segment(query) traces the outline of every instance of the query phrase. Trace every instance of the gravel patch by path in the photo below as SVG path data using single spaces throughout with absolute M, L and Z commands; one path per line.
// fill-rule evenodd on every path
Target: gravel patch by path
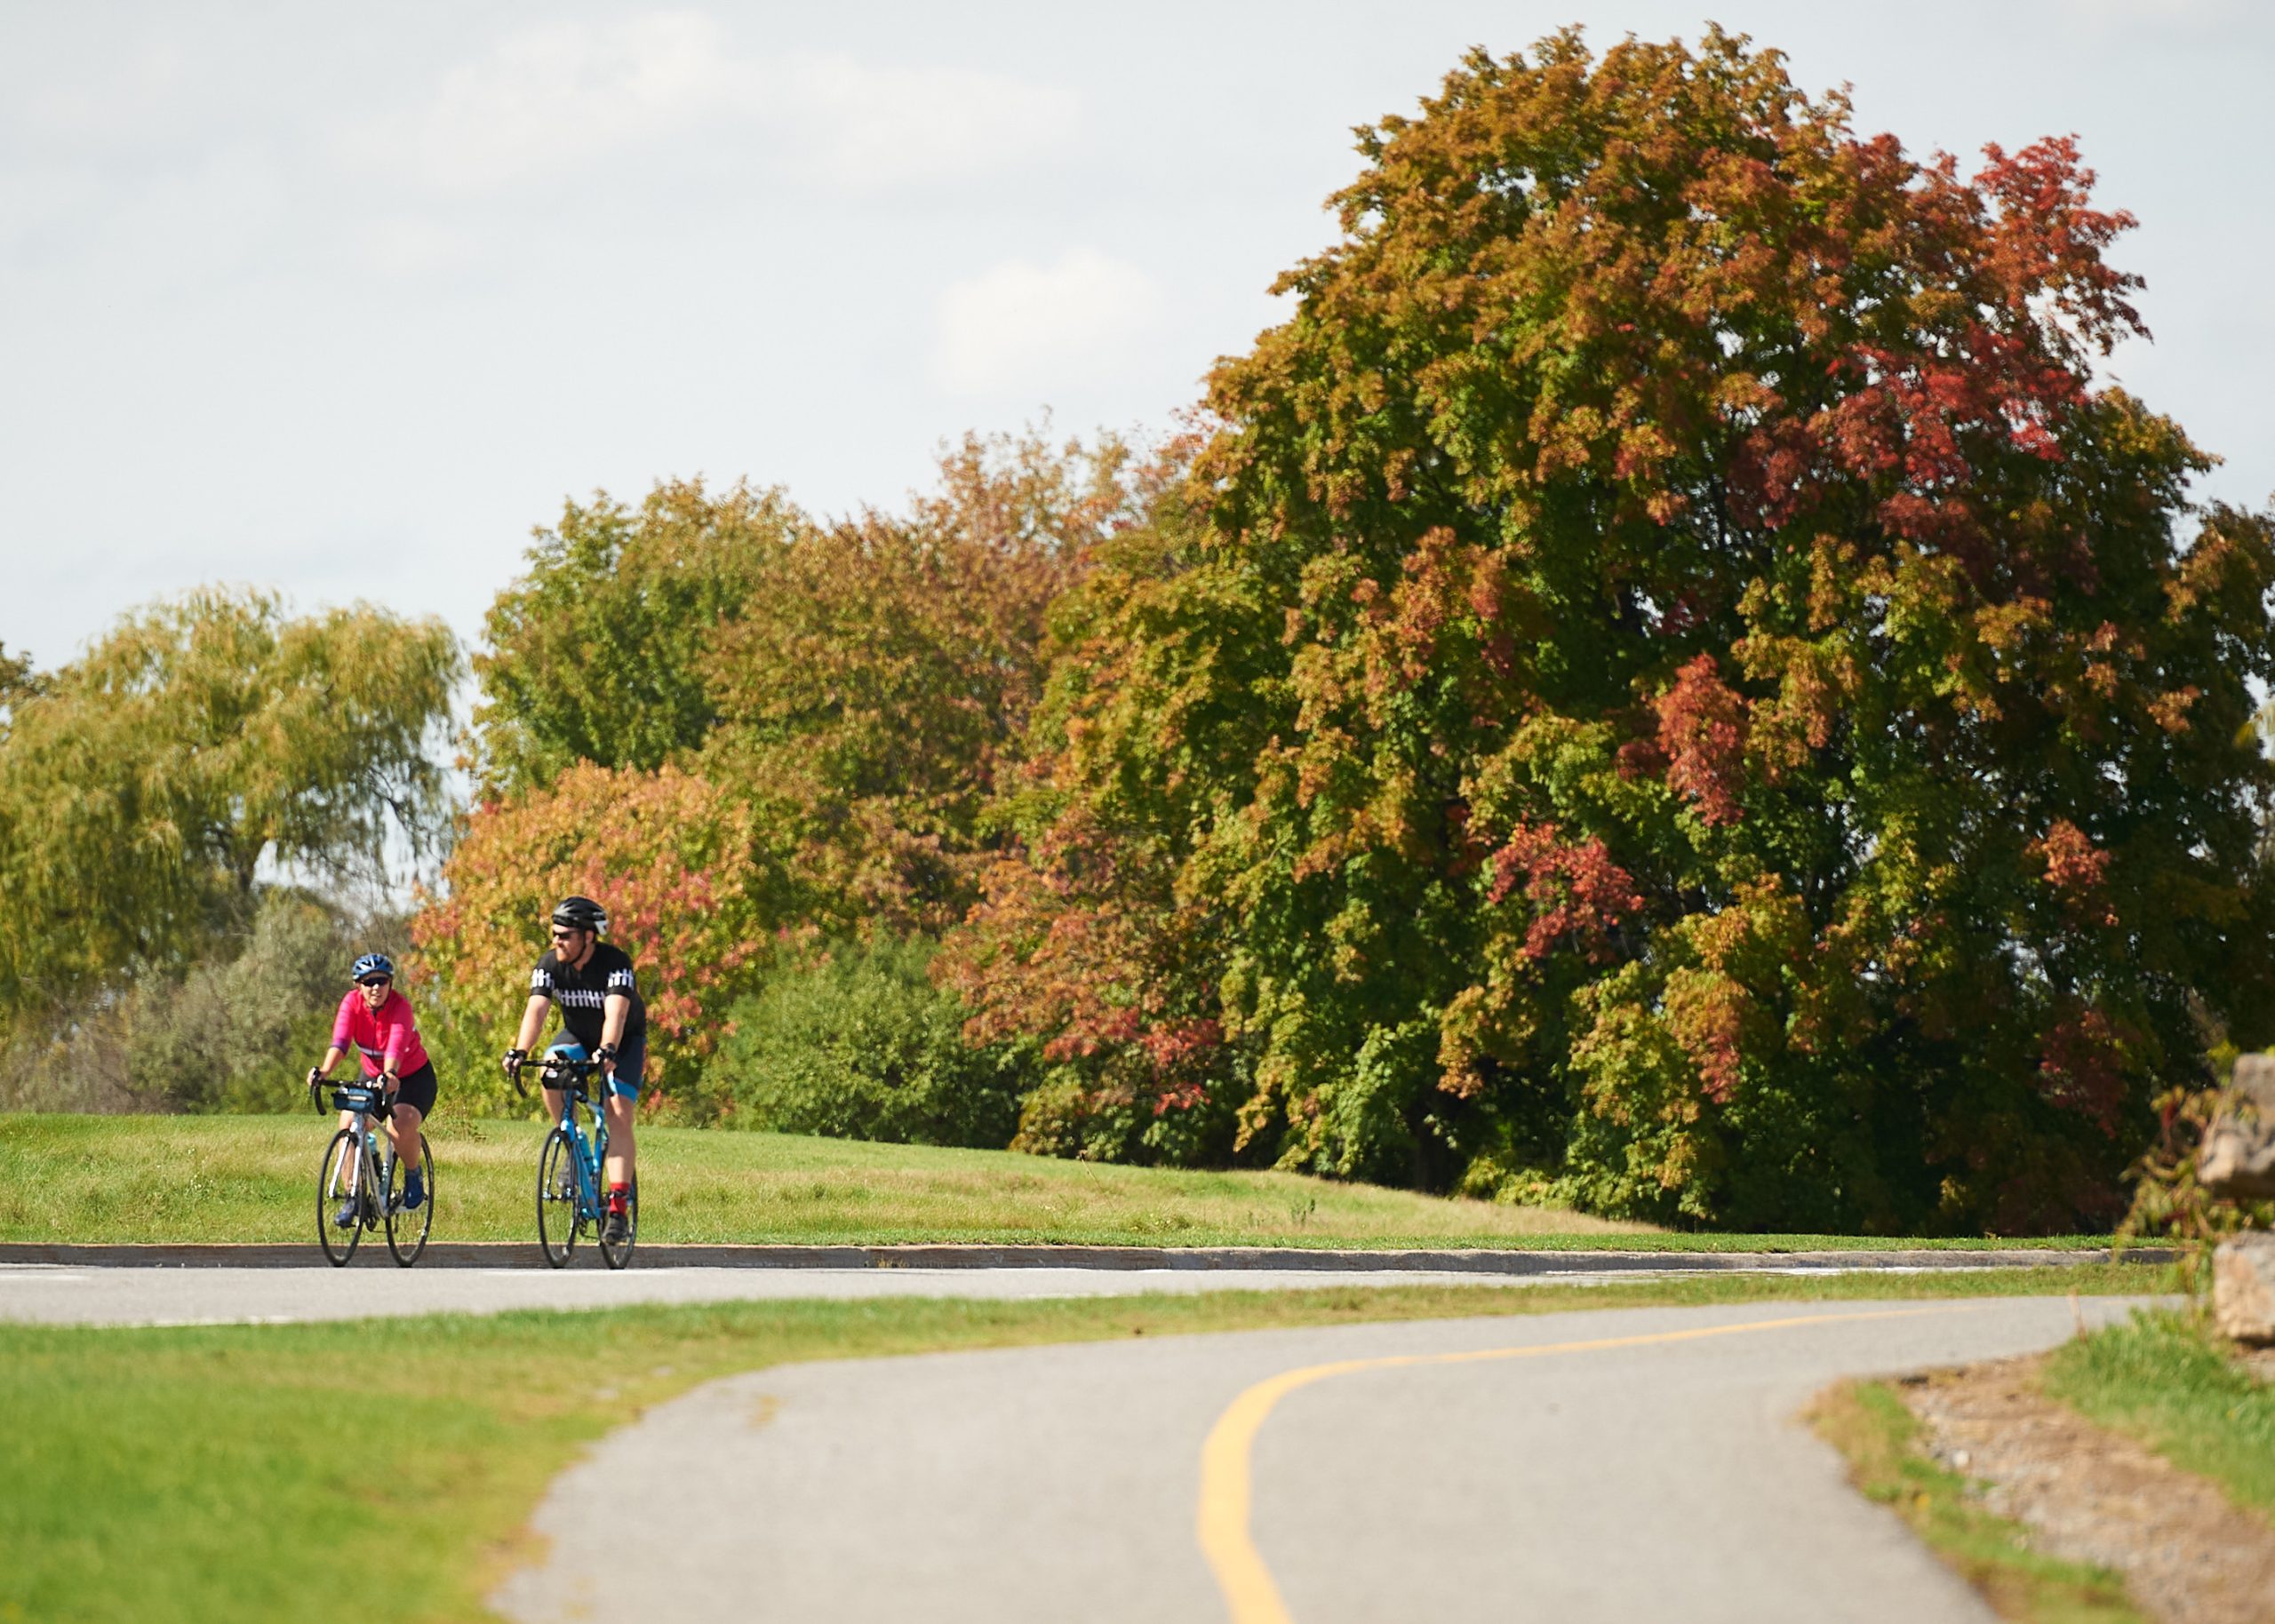
M 2123 1572 L 2136 1605 L 2163 1624 L 2275 1624 L 2275 1525 L 2231 1503 L 2215 1485 L 2180 1469 L 2128 1437 L 2103 1429 L 2043 1394 L 2037 1379 L 2043 1357 L 2034 1356 L 1907 1378 L 1896 1389 L 1928 1429 L 1931 1449 L 1945 1467 L 1987 1485 L 1984 1496 L 1989 1508 L 2031 1528 L 2044 1549 L 2063 1557 Z

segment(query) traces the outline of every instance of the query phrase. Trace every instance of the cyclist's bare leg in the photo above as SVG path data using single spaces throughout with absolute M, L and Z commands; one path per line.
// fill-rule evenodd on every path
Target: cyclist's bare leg
M 635 1177 L 635 1152 L 634 1124 L 636 1103 L 611 1091 L 605 1107 L 609 1142 L 604 1170 L 607 1182 L 611 1186 L 619 1183 L 629 1184 Z
M 340 1196 L 355 1194 L 360 1183 L 361 1169 L 361 1158 L 351 1153 L 343 1159 L 342 1168 L 345 1175 L 340 1187 L 335 1193 Z M 339 1126 L 343 1130 L 353 1129 L 356 1113 L 342 1111 L 339 1116 Z
M 417 1109 L 397 1102 L 389 1126 L 389 1133 L 394 1142 L 397 1159 L 407 1172 L 420 1166 L 420 1145 L 419 1134 L 423 1120 L 422 1115 Z

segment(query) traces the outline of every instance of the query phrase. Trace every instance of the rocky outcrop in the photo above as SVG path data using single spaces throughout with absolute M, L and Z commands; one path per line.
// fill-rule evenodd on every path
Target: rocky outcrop
M 2275 1199 L 2275 1055 L 2252 1055 L 2239 1057 L 2235 1065 L 2236 1107 L 2216 1117 L 2207 1128 L 2197 1158 L 2198 1182 L 2212 1196 L 2240 1200 Z
M 2275 1346 L 2275 1234 L 2245 1233 L 2221 1243 L 2215 1252 L 2213 1298 L 2215 1324 L 2222 1333 L 2248 1346 Z

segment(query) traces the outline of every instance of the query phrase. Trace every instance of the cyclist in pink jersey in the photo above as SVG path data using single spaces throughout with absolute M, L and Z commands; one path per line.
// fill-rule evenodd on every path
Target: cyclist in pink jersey
M 413 1210 L 424 1202 L 420 1132 L 424 1119 L 433 1112 L 437 1089 L 435 1074 L 417 1031 L 416 1017 L 407 999 L 394 989 L 395 966 L 383 953 L 368 953 L 356 959 L 351 973 L 356 984 L 339 1006 L 331 1042 L 321 1064 L 307 1074 L 311 1089 L 329 1079 L 330 1073 L 351 1047 L 359 1053 L 365 1078 L 379 1079 L 395 1103 L 387 1127 L 405 1172 L 403 1206 Z M 344 1203 L 334 1222 L 340 1228 L 351 1227 L 356 1217 L 353 1200 Z

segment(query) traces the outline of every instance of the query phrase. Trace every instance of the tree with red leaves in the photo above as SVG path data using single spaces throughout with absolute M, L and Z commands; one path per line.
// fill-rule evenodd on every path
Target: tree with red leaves
M 1337 198 L 1343 238 L 1281 279 L 1294 314 L 1214 375 L 1208 403 L 1221 424 L 1184 499 L 1107 557 L 1058 612 L 1063 649 L 1010 816 L 1028 838 L 1026 864 L 1000 866 L 952 956 L 990 1033 L 1023 1026 L 1087 1068 L 1090 1088 L 1234 1121 L 1233 1153 L 1287 1166 L 1568 1200 L 1601 1212 L 1753 1227 L 2021 1232 L 2110 1222 L 2159 1081 L 2200 1071 L 2207 1022 L 2261 1024 L 2270 956 L 2258 836 L 2275 781 L 2248 731 L 2252 681 L 2275 678 L 2275 528 L 2264 516 L 2188 506 L 2186 483 L 2207 461 L 2175 424 L 2093 375 L 2095 358 L 2141 329 L 2133 279 L 2103 257 L 2130 218 L 2096 207 L 2073 142 L 1990 150 L 1975 173 L 1853 130 L 1845 100 L 1797 91 L 1778 54 L 1713 30 L 1696 48 L 1627 41 L 1597 57 L 1570 31 L 1511 59 L 1469 56 L 1419 114 L 1362 132 L 1363 172 Z
M 1114 437 L 1058 442 L 1035 434 L 965 438 L 941 456 L 938 484 L 899 514 L 869 511 L 836 524 L 811 521 L 775 492 L 666 482 L 635 510 L 600 496 L 538 537 L 528 575 L 502 593 L 489 619 L 494 650 L 476 662 L 485 697 L 475 715 L 482 798 L 415 931 L 422 951 L 411 973 L 434 978 L 431 1030 L 486 1083 L 520 1005 L 531 922 L 570 891 L 601 898 L 641 969 L 663 1107 L 706 1118 L 726 1103 L 711 1060 L 735 1003 L 785 973 L 819 974 L 816 957 L 839 938 L 931 935 L 962 916 L 1004 837 L 984 816 L 1016 763 L 1045 668 L 1045 620 L 1052 601 L 1082 574 L 1090 549 L 1129 525 L 1182 466 L 1175 444 L 1144 460 Z
M 628 951 L 638 968 L 650 1024 L 651 1107 L 709 1116 L 716 1098 L 694 1087 L 701 1061 L 717 1047 L 727 1009 L 785 955 L 804 946 L 796 885 L 754 833 L 764 808 L 667 764 L 653 771 L 579 763 L 557 776 L 549 786 L 475 808 L 446 868 L 447 894 L 427 899 L 411 926 L 418 951 L 409 972 L 433 991 L 429 1039 L 451 1063 L 454 1086 L 494 1111 L 514 1109 L 494 1060 L 513 1040 L 531 966 L 547 948 L 546 924 L 562 896 L 598 897 L 611 915 L 611 939 Z

